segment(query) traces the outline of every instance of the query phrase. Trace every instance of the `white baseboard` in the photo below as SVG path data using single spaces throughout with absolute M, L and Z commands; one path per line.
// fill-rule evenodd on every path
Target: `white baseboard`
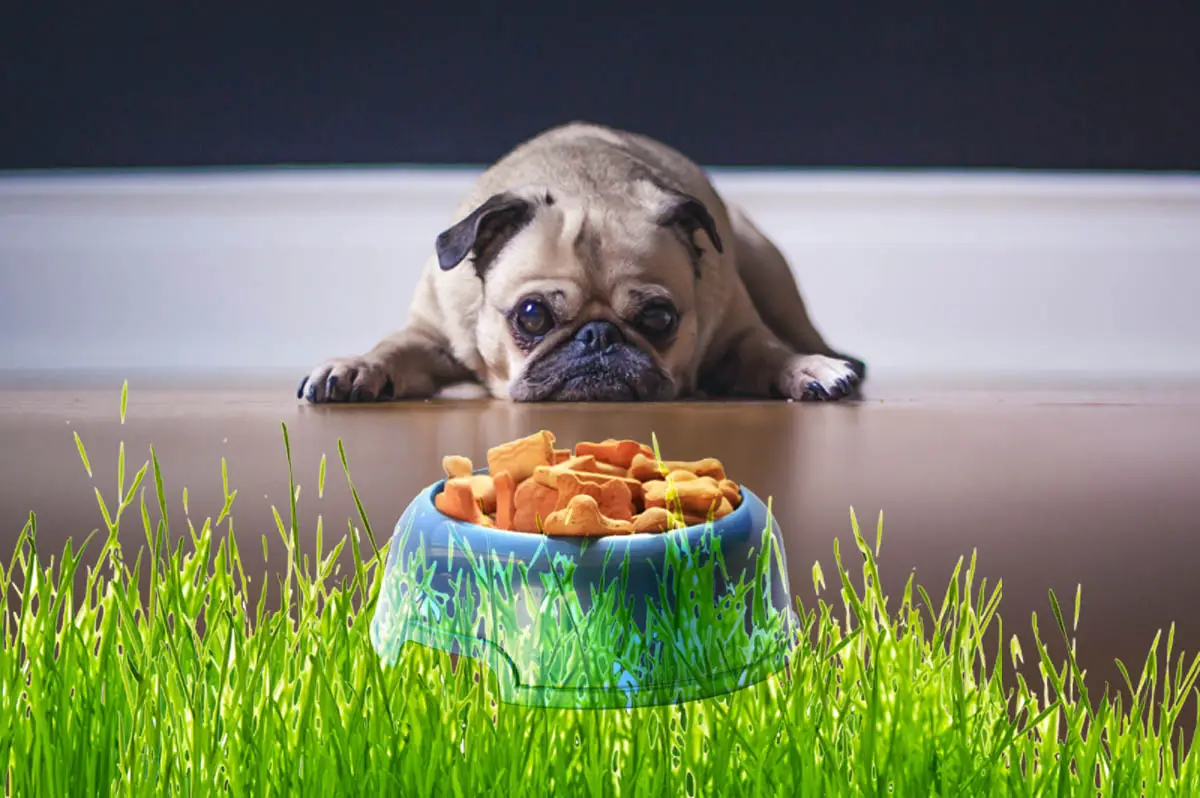
M 476 171 L 460 169 L 294 169 L 171 173 L 22 175 L 0 176 L 0 369 L 297 369 L 297 374 L 329 355 L 361 351 L 403 321 L 418 271 Z M 1105 372 L 1120 381 L 1154 373 L 1200 373 L 1200 176 L 715 171 L 714 178 L 727 199 L 742 204 L 789 257 L 817 324 L 835 346 L 864 358 L 875 373 Z

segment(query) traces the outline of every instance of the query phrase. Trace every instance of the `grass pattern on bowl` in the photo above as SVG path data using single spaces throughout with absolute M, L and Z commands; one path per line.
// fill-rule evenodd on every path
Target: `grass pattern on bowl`
M 770 509 L 752 515 L 752 493 L 731 521 L 764 516 L 766 524 L 748 552 L 718 533 L 723 521 L 671 532 L 603 539 L 556 539 L 488 529 L 450 519 L 429 510 L 434 486 L 419 494 L 397 524 L 371 637 L 385 665 L 396 662 L 402 644 L 410 641 L 486 661 L 499 680 L 501 696 L 506 702 L 569 708 L 627 707 L 692 700 L 752 685 L 782 668 L 796 631 L 781 544 L 772 527 Z M 497 539 L 526 544 L 521 557 L 489 547 Z M 599 567 L 589 564 L 589 549 L 604 546 Z M 635 566 L 643 577 L 630 587 Z M 650 550 L 654 561 L 639 562 Z

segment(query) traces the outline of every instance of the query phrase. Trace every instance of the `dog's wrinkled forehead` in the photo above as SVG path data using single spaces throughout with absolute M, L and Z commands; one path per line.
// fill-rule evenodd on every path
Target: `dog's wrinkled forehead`
M 668 195 L 642 188 L 639 193 L 613 197 L 563 197 L 537 207 L 519 233 L 511 237 L 490 266 L 485 279 L 488 296 L 501 303 L 517 301 L 521 296 L 541 292 L 559 292 L 567 304 L 575 307 L 591 299 L 602 299 L 615 306 L 632 301 L 631 292 L 644 294 L 648 286 L 657 286 L 665 293 L 681 299 L 690 294 L 695 275 L 694 251 L 688 234 L 669 218 L 675 206 Z
M 493 194 L 437 238 L 437 255 L 441 270 L 451 270 L 468 260 L 493 297 L 510 295 L 514 283 L 524 285 L 537 280 L 572 281 L 584 292 L 612 293 L 621 282 L 649 274 L 656 279 L 687 280 L 680 260 L 690 263 L 691 279 L 699 279 L 702 233 L 718 252 L 722 245 L 709 212 L 697 199 L 647 180 L 635 180 L 603 189 L 582 183 L 551 188 L 528 186 Z

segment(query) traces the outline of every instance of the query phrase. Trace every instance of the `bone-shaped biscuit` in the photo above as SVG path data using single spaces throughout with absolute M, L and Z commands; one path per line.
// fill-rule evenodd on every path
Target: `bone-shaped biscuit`
M 606 439 L 600 442 L 580 442 L 575 446 L 575 455 L 592 455 L 601 463 L 617 466 L 625 470 L 629 469 L 635 456 L 641 454 L 651 459 L 654 455 L 653 449 L 637 441 L 629 440 Z
M 672 527 L 672 517 L 669 511 L 661 507 L 651 507 L 633 517 L 633 528 L 635 533 L 659 533 L 667 531 Z
M 710 477 L 718 481 L 727 478 L 723 466 L 720 461 L 714 458 L 706 458 L 696 461 L 662 461 L 661 466 L 665 467 L 668 473 L 678 470 L 690 472 L 700 477 Z M 630 476 L 644 482 L 654 480 L 663 480 L 664 474 L 659 463 L 655 461 L 653 457 L 647 457 L 642 454 L 634 455 L 629 471 Z
M 564 471 L 578 471 L 602 474 L 611 476 L 628 477 L 626 469 L 599 461 L 593 454 L 570 456 L 560 462 L 554 464 L 550 467 L 560 473 Z
M 736 482 L 728 479 L 723 479 L 719 481 L 719 486 L 725 499 L 728 500 L 732 507 L 735 508 L 741 504 L 741 491 Z
M 607 517 L 622 521 L 631 521 L 633 504 L 630 489 L 624 482 L 618 479 L 611 479 L 602 483 L 589 481 L 572 472 L 565 472 L 558 475 L 556 482 L 557 496 L 556 510 L 564 509 L 575 496 L 588 495 L 596 500 L 601 513 Z
M 717 506 L 724 498 L 717 481 L 710 477 L 699 477 L 693 480 L 669 483 L 665 480 L 655 480 L 644 483 L 645 507 L 662 507 L 674 510 L 676 500 L 683 513 L 706 514 Z M 673 487 L 675 496 L 668 507 L 668 497 Z
M 546 487 L 557 491 L 557 481 L 560 475 L 570 473 L 582 481 L 602 485 L 614 480 L 621 481 L 629 490 L 635 507 L 641 506 L 643 499 L 643 484 L 634 478 L 603 474 L 582 469 L 570 469 L 565 467 L 567 463 L 561 465 L 549 467 L 540 467 L 533 473 L 533 480 Z M 590 456 L 586 456 L 590 459 L 595 460 Z
M 565 508 L 554 511 L 546 519 L 543 525 L 543 531 L 548 535 L 581 536 L 597 536 L 634 533 L 632 521 L 622 521 L 606 517 L 601 511 L 598 502 L 592 496 L 581 494 L 573 497 Z
M 489 473 L 493 476 L 501 471 L 508 471 L 515 483 L 520 483 L 529 477 L 538 466 L 552 466 L 555 457 L 554 450 L 555 437 L 550 431 L 542 430 L 535 434 L 490 448 L 487 454 Z

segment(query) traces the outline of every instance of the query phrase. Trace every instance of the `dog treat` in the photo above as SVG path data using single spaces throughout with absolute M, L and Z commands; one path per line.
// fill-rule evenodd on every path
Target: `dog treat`
M 598 484 L 605 484 L 613 480 L 619 480 L 628 487 L 635 507 L 641 507 L 643 503 L 643 483 L 629 477 L 612 476 L 591 471 L 566 469 L 561 466 L 541 467 L 536 469 L 532 478 L 540 484 L 557 491 L 557 480 L 560 475 L 569 473 L 582 481 Z
M 500 471 L 508 471 L 515 482 L 519 483 L 529 477 L 538 466 L 547 466 L 553 464 L 555 457 L 555 436 L 548 431 L 543 430 L 532 435 L 488 449 L 487 457 L 489 472 L 493 476 Z
M 644 486 L 646 507 L 668 507 L 668 494 L 672 492 L 685 513 L 706 513 L 715 508 L 724 497 L 718 482 L 710 477 L 699 477 L 695 479 L 681 482 L 658 480 L 646 482 Z
M 496 509 L 495 524 L 498 529 L 514 529 L 515 497 L 516 486 L 508 471 L 499 471 L 493 479 L 495 489 Z
M 672 528 L 673 524 L 672 514 L 665 508 L 661 507 L 652 507 L 633 517 L 633 529 L 635 533 L 644 533 L 665 532 Z
M 622 477 L 623 478 L 628 477 L 628 470 L 620 466 L 597 460 L 593 470 L 598 473 L 610 476 Z
M 706 458 L 692 462 L 682 461 L 668 461 L 656 462 L 653 456 L 648 457 L 643 454 L 638 454 L 633 457 L 629 471 L 631 476 L 641 481 L 658 480 L 663 478 L 663 466 L 669 472 L 679 470 L 690 472 L 701 477 L 710 477 L 718 481 L 727 478 L 723 467 L 720 461 L 714 458 Z
M 599 443 L 589 442 L 580 442 L 575 446 L 575 455 L 593 455 L 599 462 L 619 467 L 627 471 L 630 467 L 636 454 L 641 454 L 653 461 L 654 455 L 653 449 L 637 441 L 627 440 L 607 439 Z
M 615 520 L 632 521 L 633 500 L 629 487 L 619 479 L 612 478 L 605 482 L 586 481 L 574 473 L 566 472 L 558 475 L 556 484 L 557 494 L 556 511 L 565 508 L 578 495 L 588 495 L 595 499 L 602 514 Z
M 596 499 L 589 495 L 580 494 L 573 497 L 565 507 L 550 513 L 543 526 L 545 534 L 571 536 L 598 536 L 618 534 L 632 534 L 634 530 L 632 522 L 613 519 L 604 515 Z
M 435 498 L 435 506 L 446 515 L 466 522 L 488 526 L 492 525 L 491 519 L 486 515 L 473 493 L 471 484 L 468 480 L 461 478 L 447 480 L 443 489 Z
M 556 489 L 547 487 L 532 479 L 527 479 L 517 485 L 514 494 L 514 509 L 512 527 L 516 531 L 533 533 L 539 531 L 539 522 L 544 526 L 546 518 L 556 509 L 558 493 Z
M 721 462 L 713 457 L 692 461 L 657 461 L 652 448 L 638 441 L 611 439 L 579 443 L 572 449 L 557 449 L 555 434 L 544 430 L 491 448 L 487 452 L 488 473 L 476 473 L 470 458 L 447 454 L 441 462 L 446 475 L 445 488 L 434 497 L 437 509 L 447 516 L 470 523 L 523 533 L 585 537 L 634 534 L 661 534 L 726 517 L 742 504 L 741 486 L 728 478 Z
M 485 513 L 491 514 L 496 511 L 497 498 L 493 477 L 486 474 L 478 474 L 463 478 L 469 482 L 474 498 L 481 506 Z
M 496 512 L 496 493 L 492 476 L 484 474 L 475 474 L 472 462 L 469 458 L 453 455 L 443 457 L 443 467 L 448 479 L 463 479 L 468 480 L 475 498 L 482 506 L 485 513 L 490 514 Z
M 740 505 L 741 499 L 740 488 L 734 481 L 727 479 L 722 479 L 719 484 L 722 493 L 726 500 L 735 508 Z
M 446 474 L 447 478 L 466 477 L 471 476 L 474 470 L 472 462 L 469 458 L 455 455 L 448 455 L 443 458 L 443 468 Z

